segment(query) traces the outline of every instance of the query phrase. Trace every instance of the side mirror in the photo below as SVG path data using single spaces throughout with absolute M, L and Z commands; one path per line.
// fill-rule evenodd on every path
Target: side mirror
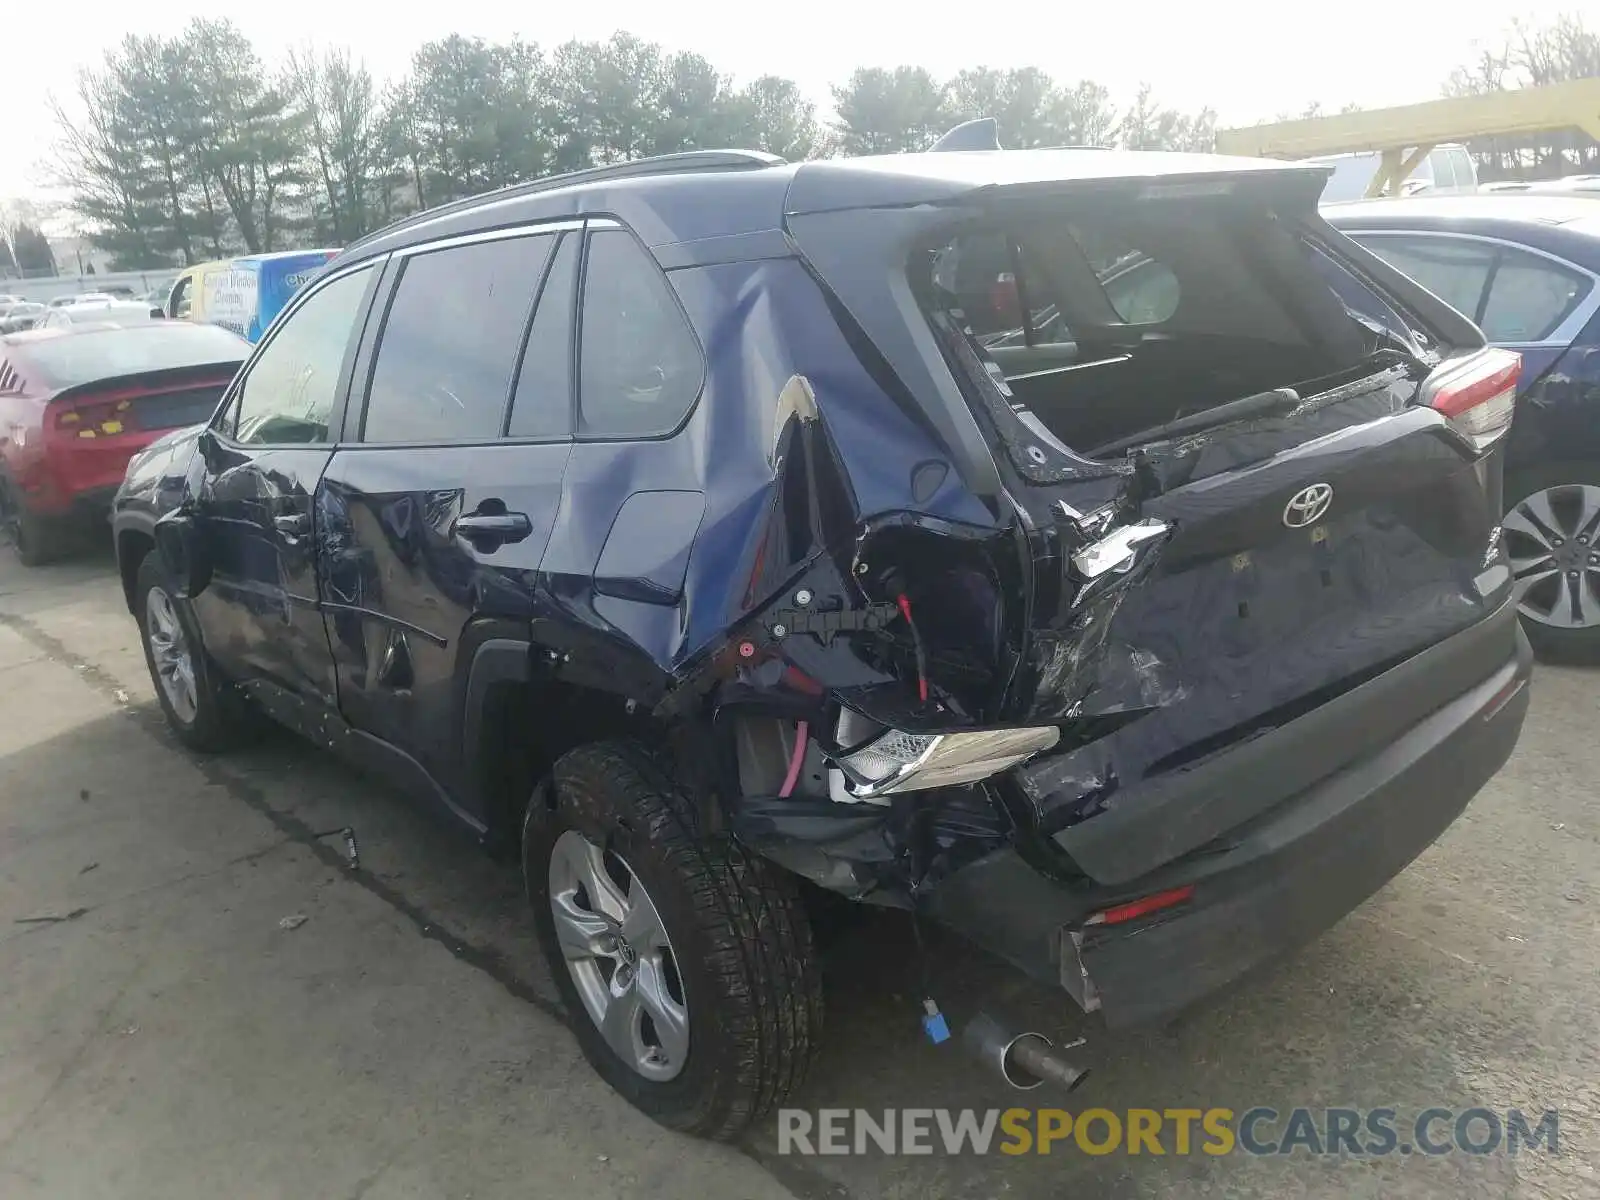
M 159 519 L 154 528 L 156 550 L 165 572 L 182 599 L 191 599 L 203 592 L 211 580 L 212 564 L 202 519 L 192 509 L 180 508 Z

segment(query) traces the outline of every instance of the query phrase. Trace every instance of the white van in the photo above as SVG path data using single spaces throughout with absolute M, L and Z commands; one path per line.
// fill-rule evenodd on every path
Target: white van
M 1402 195 L 1467 193 L 1476 192 L 1478 184 L 1475 165 L 1465 146 L 1458 144 L 1442 144 L 1435 147 L 1404 181 L 1401 190 Z M 1314 157 L 1308 161 L 1335 167 L 1322 195 L 1322 204 L 1362 199 L 1382 164 L 1382 154 L 1379 150 Z

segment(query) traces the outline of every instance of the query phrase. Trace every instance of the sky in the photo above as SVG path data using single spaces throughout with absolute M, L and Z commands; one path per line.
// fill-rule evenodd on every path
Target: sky
M 327 0 L 276 0 L 231 8 L 175 0 L 149 5 L 77 0 L 68 5 L 22 4 L 8 10 L 4 37 L 9 51 L 0 67 L 0 200 L 48 196 L 53 128 L 48 97 L 71 101 L 78 70 L 96 64 L 125 34 L 175 34 L 193 15 L 229 16 L 270 64 L 298 45 L 349 45 L 380 80 L 400 76 L 418 44 L 453 32 L 500 40 L 516 35 L 548 47 L 573 38 L 600 39 L 621 28 L 673 50 L 696 50 L 738 82 L 769 72 L 794 78 L 826 112 L 830 84 L 844 81 L 856 66 L 923 65 L 942 78 L 971 66 L 1038 66 L 1060 80 L 1097 79 L 1120 101 L 1148 81 L 1161 103 L 1186 110 L 1214 107 L 1221 126 L 1252 123 L 1320 101 L 1330 112 L 1351 101 L 1369 107 L 1433 99 L 1452 68 L 1499 44 L 1517 12 L 1540 24 L 1574 8 L 1572 0 L 1521 0 L 1520 7 L 1477 0 L 1342 0 L 1338 4 L 1289 6 L 1278 0 L 1145 0 L 1140 5 L 1040 3 L 974 10 L 902 0 L 811 0 L 801 5 L 750 4 L 749 0 L 614 0 L 604 5 L 544 5 L 478 0 L 458 10 L 447 4 L 338 5 Z

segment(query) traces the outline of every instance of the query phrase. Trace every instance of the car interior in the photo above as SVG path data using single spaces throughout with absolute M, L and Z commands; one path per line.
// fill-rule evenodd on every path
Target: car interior
M 1125 441 L 1131 436 L 1231 401 L 1333 375 L 1357 365 L 1369 351 L 1359 327 L 1318 273 L 1307 269 L 1306 244 L 1266 209 L 1204 204 L 1187 204 L 1181 218 L 1154 205 L 1020 212 L 968 226 L 913 258 L 912 283 L 930 312 L 942 311 L 956 321 L 980 356 L 1002 372 L 1016 402 L 1029 408 L 1057 437 L 1084 455 Z

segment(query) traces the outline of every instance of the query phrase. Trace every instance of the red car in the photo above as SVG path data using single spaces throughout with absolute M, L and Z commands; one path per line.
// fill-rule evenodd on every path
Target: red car
M 104 519 L 131 455 L 169 430 L 206 421 L 250 348 L 244 340 L 219 327 L 165 320 L 122 324 L 111 322 L 34 330 L 0 336 L 0 518 L 22 562 L 34 566 L 59 555 L 80 534 Z

